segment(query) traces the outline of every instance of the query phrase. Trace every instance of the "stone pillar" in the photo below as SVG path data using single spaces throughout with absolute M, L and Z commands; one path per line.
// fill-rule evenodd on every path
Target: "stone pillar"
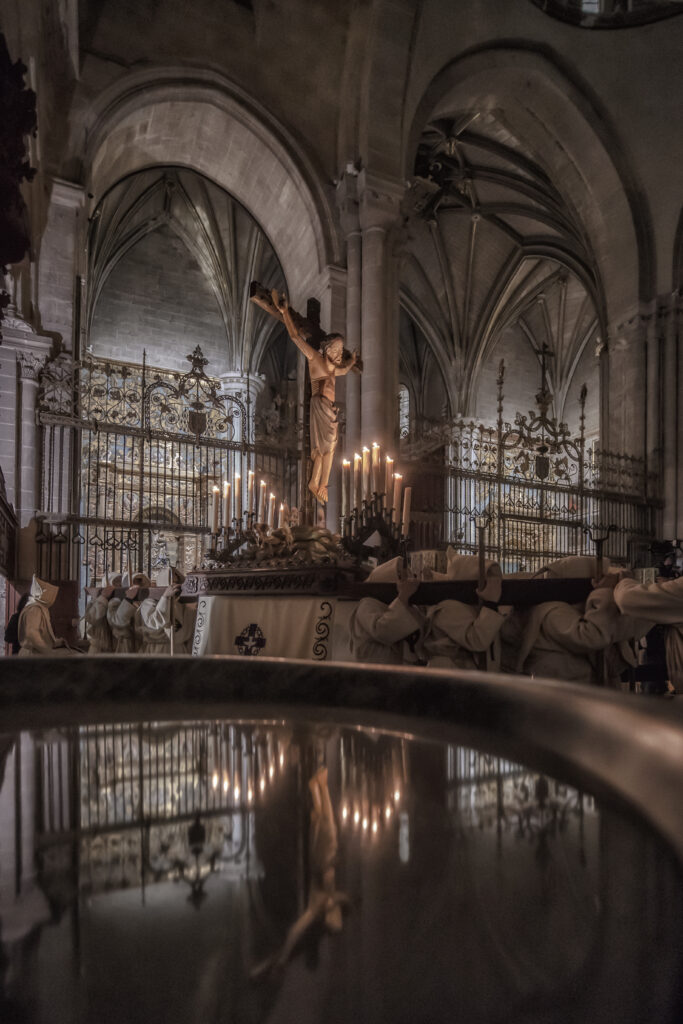
M 329 264 L 321 275 L 316 297 L 320 304 L 321 325 L 327 334 L 335 332 L 346 335 L 347 285 L 347 272 L 339 267 Z M 340 435 L 329 480 L 328 497 L 326 512 L 326 526 L 333 532 L 338 531 L 341 506 L 340 484 L 341 478 L 341 465 L 344 454 L 345 446 L 343 429 L 346 424 L 346 407 L 349 384 L 354 385 L 352 378 L 358 379 L 358 374 L 352 371 L 345 376 L 337 378 L 335 384 L 335 395 L 336 403 L 339 408 Z M 348 338 L 345 344 L 348 348 Z
M 352 164 L 342 177 L 337 188 L 337 198 L 342 229 L 346 242 L 347 275 L 345 336 L 348 349 L 361 351 L 362 268 L 362 235 L 360 227 L 357 191 L 357 173 Z M 344 456 L 352 461 L 354 451 L 358 451 L 360 446 L 361 408 L 361 376 L 352 372 L 345 378 L 346 422 Z
M 363 373 L 361 387 L 361 438 L 365 445 L 377 441 L 385 448 L 393 442 L 396 432 L 397 401 L 391 389 L 398 380 L 398 344 L 391 334 L 398 322 L 398 316 L 393 307 L 398 301 L 398 290 L 392 286 L 391 247 L 390 231 L 398 222 L 400 199 L 403 193 L 403 186 L 387 179 L 378 179 L 364 171 L 359 175 L 360 223 L 362 234 L 362 304 L 361 308 Z
M 662 530 L 664 538 L 675 539 L 683 537 L 683 467 L 679 464 L 683 458 L 683 420 L 679 399 L 680 389 L 683 384 L 683 369 L 680 356 L 680 346 L 681 298 L 677 291 L 658 303 L 657 316 L 657 333 L 660 340 L 662 355 L 662 468 L 661 479 L 664 504 Z
M 20 527 L 26 527 L 40 506 L 40 449 L 36 418 L 37 396 L 40 370 L 43 364 L 36 356 L 20 352 L 18 360 L 19 379 L 20 435 L 17 441 L 17 449 L 20 461 L 20 471 L 18 475 L 17 506 L 17 514 Z
M 603 448 L 616 452 L 642 458 L 647 457 L 647 350 L 645 321 L 639 313 L 634 313 L 629 319 L 620 323 L 611 331 L 608 344 L 609 358 L 609 432 L 603 443 Z
M 252 374 L 239 371 L 230 371 L 220 375 L 221 393 L 227 400 L 236 399 L 245 406 L 246 414 L 246 422 L 242 422 L 242 417 L 237 417 L 233 420 L 235 432 L 233 438 L 235 442 L 248 444 L 253 442 L 256 406 L 257 401 L 265 386 L 265 376 L 258 374 Z

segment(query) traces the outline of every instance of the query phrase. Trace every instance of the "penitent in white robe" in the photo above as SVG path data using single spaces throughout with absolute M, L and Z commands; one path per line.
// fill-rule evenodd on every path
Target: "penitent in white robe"
M 568 604 L 564 602 L 547 602 L 533 607 L 525 624 L 516 666 L 518 672 L 546 678 L 585 683 L 599 683 L 597 654 L 605 650 L 623 634 L 623 625 L 619 621 L 619 613 L 610 588 L 592 590 L 584 606 Z
M 101 594 L 93 599 L 86 608 L 84 616 L 86 635 L 89 641 L 89 654 L 95 654 L 110 653 L 113 649 L 112 633 L 107 618 L 109 600 Z
M 679 578 L 647 584 L 641 584 L 631 579 L 620 580 L 614 591 L 614 600 L 624 615 L 635 616 L 646 621 L 650 627 L 655 623 L 667 626 L 665 643 L 668 675 L 672 684 L 677 691 L 683 689 L 683 578 Z
M 493 609 L 465 604 L 454 600 L 446 600 L 430 608 L 427 613 L 427 624 L 424 645 L 430 667 L 438 667 L 470 669 L 483 668 L 494 671 L 499 668 L 499 659 L 495 651 L 497 637 L 505 620 L 503 615 Z
M 29 600 L 20 615 L 18 625 L 18 634 L 20 646 L 19 656 L 67 656 L 76 653 L 67 647 L 64 640 L 56 638 L 53 630 L 49 609 L 57 598 L 58 587 L 40 580 L 34 575 Z
M 136 647 L 136 641 L 134 628 L 136 609 L 135 605 L 127 599 L 111 598 L 107 606 L 107 619 L 113 638 L 113 649 L 115 654 L 124 654 L 135 653 Z
M 389 606 L 374 598 L 362 598 L 352 614 L 349 623 L 350 647 L 355 661 L 376 664 L 396 665 L 416 663 L 420 656 L 420 644 L 424 620 L 422 612 L 415 606 L 407 606 L 397 597 Z M 419 636 L 413 639 L 415 633 Z
M 157 600 L 149 597 L 142 601 L 138 609 L 136 617 L 136 627 L 141 639 L 140 654 L 163 655 L 170 654 L 170 640 L 169 633 L 171 626 L 171 598 L 164 595 Z

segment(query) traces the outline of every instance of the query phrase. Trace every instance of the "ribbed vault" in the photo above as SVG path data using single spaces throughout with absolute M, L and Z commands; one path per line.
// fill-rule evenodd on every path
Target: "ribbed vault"
M 249 301 L 249 282 L 254 279 L 264 280 L 279 288 L 286 288 L 283 272 L 265 233 L 244 208 L 222 189 L 193 171 L 166 167 L 152 169 L 134 174 L 115 185 L 101 201 L 93 217 L 88 257 L 88 289 L 87 322 L 91 329 L 98 305 L 116 268 L 146 239 L 155 232 L 170 231 L 179 239 L 198 266 L 214 297 L 222 325 L 222 372 L 253 373 L 259 370 L 266 351 L 276 344 L 275 335 L 283 333 L 278 324 Z
M 599 291 L 588 246 L 580 223 L 556 187 L 506 123 L 501 111 L 465 111 L 427 124 L 420 141 L 407 206 L 409 238 L 401 272 L 402 304 L 419 325 L 445 378 L 452 409 L 464 415 L 487 415 L 476 400 L 482 368 L 496 357 L 495 348 L 503 333 L 514 325 L 532 349 L 549 348 L 549 379 L 558 415 L 562 415 L 574 373 L 587 343 L 598 334 Z

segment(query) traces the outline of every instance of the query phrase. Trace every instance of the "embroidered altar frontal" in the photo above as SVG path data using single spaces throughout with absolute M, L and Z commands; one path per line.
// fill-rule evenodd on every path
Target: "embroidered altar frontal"
M 325 661 L 332 656 L 331 643 L 338 593 L 349 582 L 347 573 L 332 566 L 311 566 L 277 571 L 262 569 L 243 571 L 208 571 L 189 574 L 183 587 L 183 595 L 199 601 L 192 652 L 195 656 L 219 654 L 282 657 Z

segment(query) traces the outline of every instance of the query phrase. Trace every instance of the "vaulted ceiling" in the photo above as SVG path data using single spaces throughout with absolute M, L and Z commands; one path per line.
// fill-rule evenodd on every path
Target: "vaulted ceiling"
M 266 235 L 254 219 L 227 193 L 202 176 L 190 170 L 157 167 L 132 175 L 120 182 L 107 193 L 95 212 L 91 229 L 88 257 L 87 323 L 91 329 L 100 302 L 118 265 L 132 255 L 137 247 L 156 233 L 171 233 L 180 241 L 210 289 L 219 313 L 223 336 L 220 342 L 223 369 L 242 373 L 258 371 L 264 358 L 270 358 L 271 350 L 284 348 L 278 341 L 283 328 L 249 300 L 249 283 L 255 279 L 285 291 L 284 275 Z
M 421 138 L 406 206 L 408 233 L 401 273 L 402 306 L 420 326 L 446 380 L 452 412 L 470 414 L 482 366 L 495 356 L 496 345 L 510 325 L 517 325 L 533 350 L 550 348 L 549 381 L 559 415 L 585 345 L 598 333 L 599 294 L 590 251 L 579 220 L 556 186 L 506 124 L 501 111 L 463 111 L 428 124 Z

